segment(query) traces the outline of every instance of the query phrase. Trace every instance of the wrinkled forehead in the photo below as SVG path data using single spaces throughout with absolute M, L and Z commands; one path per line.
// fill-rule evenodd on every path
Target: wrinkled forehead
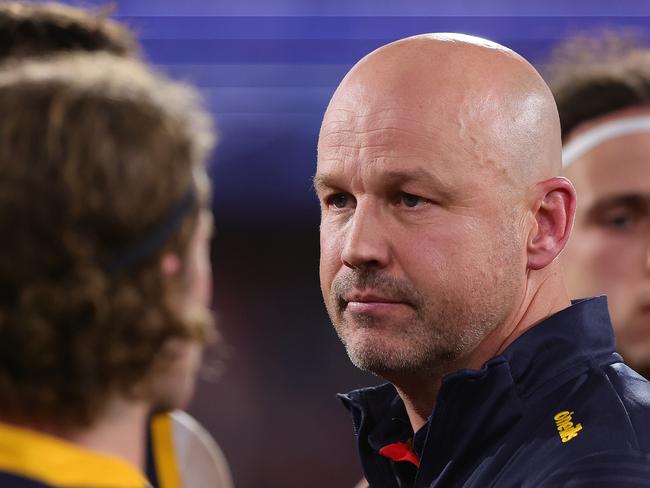
M 431 190 L 446 201 L 456 201 L 468 195 L 487 195 L 499 184 L 494 180 L 495 176 L 503 183 L 502 173 L 493 171 L 499 164 L 480 144 L 475 134 L 470 134 L 462 123 L 453 123 L 447 118 L 433 116 L 416 108 L 408 110 L 403 107 L 390 106 L 382 109 L 359 113 L 348 110 L 332 110 L 324 121 L 319 140 L 318 161 L 315 182 L 317 192 L 325 187 L 346 188 L 351 187 L 363 191 L 384 191 L 390 188 L 409 187 L 415 192 L 422 190 L 422 185 Z
M 336 170 L 348 170 L 352 167 L 385 168 L 397 167 L 428 168 L 441 174 L 446 173 L 450 179 L 467 180 L 472 174 L 480 174 L 498 167 L 504 162 L 498 151 L 499 142 L 488 128 L 478 105 L 457 95 L 448 97 L 433 93 L 426 99 L 408 96 L 403 93 L 375 93 L 371 96 L 367 93 L 352 91 L 357 97 L 351 96 L 349 92 L 334 97 L 323 119 L 318 144 L 318 172 Z
M 354 159 L 363 164 L 382 158 L 396 161 L 423 158 L 456 171 L 464 171 L 482 178 L 493 176 L 523 190 L 530 182 L 541 181 L 559 169 L 560 141 L 557 120 L 557 114 L 550 93 L 537 74 L 518 59 L 492 50 L 445 45 L 431 49 L 429 45 L 417 44 L 418 49 L 391 47 L 360 62 L 350 71 L 336 91 L 325 114 L 320 134 L 318 149 L 319 167 L 327 162 Z
M 536 104 L 527 103 L 532 95 L 524 89 L 507 87 L 511 82 L 500 76 L 480 77 L 481 70 L 470 62 L 465 65 L 446 56 L 426 56 L 410 52 L 406 55 L 398 56 L 402 51 L 390 51 L 376 59 L 359 63 L 344 79 L 334 94 L 325 114 L 321 130 L 321 142 L 334 130 L 346 127 L 350 130 L 360 130 L 364 125 L 378 130 L 383 123 L 399 129 L 419 128 L 423 133 L 427 131 L 445 134 L 446 139 L 458 138 L 457 147 L 462 150 L 469 146 L 475 149 L 481 145 L 492 150 L 499 143 L 506 144 L 510 142 L 503 128 L 503 121 L 507 119 L 511 128 L 515 125 L 526 125 L 522 119 L 535 114 Z
M 442 158 L 453 159 L 452 155 L 457 152 L 467 153 L 467 149 L 457 140 L 458 132 L 451 127 L 448 120 L 436 117 L 418 110 L 410 110 L 398 107 L 387 107 L 361 113 L 345 110 L 332 111 L 330 116 L 324 120 L 319 139 L 318 152 L 319 163 L 324 163 L 332 159 L 338 160 L 352 158 L 365 162 L 371 162 L 381 159 L 416 159 L 425 160 Z
M 417 64 L 400 62 L 396 64 L 388 62 L 365 65 L 355 68 L 344 80 L 334 94 L 325 114 L 320 134 L 319 146 L 332 141 L 332 135 L 370 135 L 380 136 L 382 130 L 402 131 L 411 144 L 415 142 L 415 135 L 421 136 L 423 143 L 428 138 L 451 139 L 460 131 L 469 129 L 482 116 L 480 98 L 486 94 L 478 94 L 468 87 L 458 89 L 446 78 L 451 75 L 442 72 L 435 74 L 429 73 L 430 69 L 417 69 Z M 479 139 L 478 125 L 475 139 Z
M 333 146 L 347 145 L 350 149 L 358 149 L 370 146 L 370 148 L 390 142 L 392 146 L 401 148 L 427 146 L 444 143 L 446 134 L 453 129 L 454 121 L 442 114 L 436 114 L 417 106 L 393 103 L 389 100 L 382 104 L 370 104 L 360 107 L 331 107 L 324 117 L 319 136 L 319 149 L 323 149 Z

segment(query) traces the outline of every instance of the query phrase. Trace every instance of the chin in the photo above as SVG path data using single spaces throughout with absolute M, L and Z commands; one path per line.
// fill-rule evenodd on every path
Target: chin
M 153 400 L 153 409 L 155 412 L 168 411 L 187 408 L 190 403 L 194 393 L 194 381 L 181 382 L 177 381 L 165 384 L 165 388 L 160 388 L 155 391 L 155 396 Z
M 358 332 L 346 342 L 346 350 L 351 361 L 358 368 L 384 377 L 396 373 L 417 369 L 420 358 L 413 357 L 413 352 L 417 350 L 417 344 L 407 344 L 395 338 L 385 337 L 385 332 L 380 335 L 371 333 L 367 334 Z
M 161 399 L 163 400 L 156 399 L 153 405 L 152 409 L 152 413 L 157 414 L 155 413 L 169 412 L 175 410 L 183 410 L 187 407 L 188 403 L 184 401 L 179 401 L 175 399 Z

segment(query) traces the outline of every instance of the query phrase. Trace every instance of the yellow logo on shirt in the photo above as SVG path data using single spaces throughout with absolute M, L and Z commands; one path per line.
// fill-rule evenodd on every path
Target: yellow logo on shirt
M 582 430 L 582 425 L 579 423 L 574 423 L 572 416 L 575 412 L 563 411 L 555 415 L 554 417 L 560 437 L 563 443 L 565 443 L 578 436 L 578 432 Z

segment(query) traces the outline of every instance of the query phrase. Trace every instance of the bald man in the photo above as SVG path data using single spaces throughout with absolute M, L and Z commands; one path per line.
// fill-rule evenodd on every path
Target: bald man
M 577 201 L 572 183 L 561 176 L 561 129 L 552 94 L 535 70 L 515 52 L 489 41 L 456 34 L 431 34 L 404 39 L 378 49 L 355 65 L 338 87 L 325 113 L 318 144 L 318 163 L 314 183 L 321 205 L 321 287 L 328 312 L 353 364 L 390 381 L 382 386 L 354 391 L 341 397 L 353 416 L 364 474 L 372 488 L 527 486 L 647 486 L 650 482 L 650 464 L 646 458 L 650 443 L 650 385 L 622 362 L 616 353 L 604 297 L 571 303 L 556 259 L 568 240 Z

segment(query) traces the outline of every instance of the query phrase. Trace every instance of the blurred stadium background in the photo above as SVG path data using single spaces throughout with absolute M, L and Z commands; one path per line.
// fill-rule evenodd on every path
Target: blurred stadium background
M 378 381 L 356 370 L 349 362 L 332 329 L 321 302 L 318 280 L 318 206 L 311 190 L 317 135 L 322 114 L 336 85 L 355 61 L 375 48 L 398 38 L 425 32 L 454 31 L 486 37 L 513 48 L 534 63 L 542 63 L 552 44 L 574 33 L 607 27 L 632 28 L 646 41 L 650 30 L 650 2 L 639 0 L 539 0 L 411 1 L 357 0 L 241 0 L 237 3 L 217 0 L 115 0 L 115 16 L 137 31 L 147 59 L 164 71 L 199 86 L 217 120 L 221 140 L 209 171 L 214 179 L 214 210 L 218 229 L 214 241 L 215 303 L 225 344 L 220 353 L 209 352 L 207 369 L 190 410 L 213 434 L 227 454 L 238 488 L 328 488 L 352 486 L 360 477 L 349 418 L 334 394 Z M 71 5 L 96 6 L 107 2 L 68 1 Z

